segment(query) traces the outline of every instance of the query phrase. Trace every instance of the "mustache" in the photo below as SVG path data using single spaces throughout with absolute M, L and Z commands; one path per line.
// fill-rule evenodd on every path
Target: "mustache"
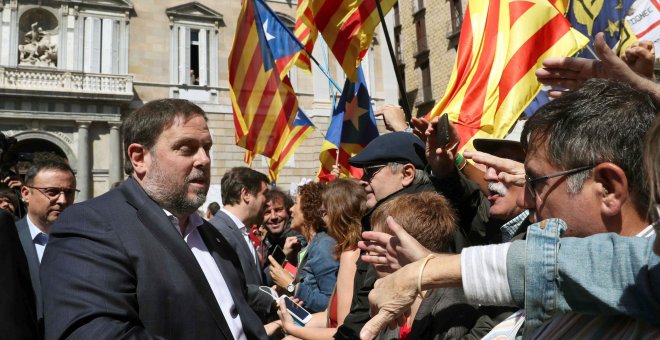
M 508 191 L 506 187 L 502 183 L 498 182 L 489 182 L 488 185 L 488 190 L 492 193 L 497 194 L 501 196 L 505 196 L 506 195 Z
M 192 173 L 185 178 L 186 183 L 189 183 L 193 181 L 199 181 L 210 182 L 210 177 L 208 171 L 203 170 L 199 169 L 195 169 Z

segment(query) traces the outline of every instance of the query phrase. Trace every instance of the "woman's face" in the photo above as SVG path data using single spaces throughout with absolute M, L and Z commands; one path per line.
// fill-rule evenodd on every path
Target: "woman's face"
M 300 203 L 301 199 L 300 194 L 296 199 L 296 200 L 295 204 L 291 207 L 290 211 L 291 215 L 291 228 L 297 231 L 301 232 L 304 224 L 304 219 L 303 214 L 300 208 Z

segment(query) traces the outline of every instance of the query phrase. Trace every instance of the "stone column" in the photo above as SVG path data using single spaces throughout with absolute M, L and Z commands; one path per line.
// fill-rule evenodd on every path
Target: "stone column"
M 111 185 L 114 183 L 123 179 L 122 173 L 123 169 L 122 157 L 122 152 L 120 134 L 120 130 L 121 122 L 109 122 L 110 130 L 110 146 L 111 150 L 110 154 L 109 175 L 109 184 Z
M 80 192 L 77 198 L 78 202 L 87 200 L 87 199 L 91 198 L 91 174 L 89 136 L 89 127 L 92 121 L 77 121 L 78 129 L 78 151 L 77 180 L 77 186 Z

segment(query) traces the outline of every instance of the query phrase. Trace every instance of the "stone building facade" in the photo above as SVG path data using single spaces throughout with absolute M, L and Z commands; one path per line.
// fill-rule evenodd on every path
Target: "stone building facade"
M 237 0 L 174 1 L 170 0 L 3 0 L 0 12 L 0 131 L 18 140 L 17 150 L 24 152 L 53 152 L 68 159 L 78 177 L 79 201 L 100 195 L 108 190 L 111 184 L 124 178 L 120 130 L 122 116 L 149 101 L 161 98 L 184 98 L 195 102 L 207 112 L 214 141 L 212 152 L 212 183 L 218 186 L 222 174 L 229 168 L 243 165 L 243 150 L 234 145 L 233 119 L 228 84 L 228 58 L 232 45 L 241 2 Z M 311 75 L 295 69 L 290 74 L 302 108 L 318 127 L 296 152 L 281 174 L 278 184 L 285 186 L 303 177 L 314 178 L 319 166 L 318 155 L 330 117 L 334 92 L 325 77 L 315 68 Z M 363 64 L 374 107 L 398 101 L 398 88 L 382 31 L 379 27 L 372 46 Z M 344 75 L 320 39 L 314 50 L 315 58 L 325 65 L 338 84 L 343 84 Z M 295 0 L 273 0 L 267 2 L 287 25 L 293 26 L 296 8 Z M 266 160 L 258 156 L 252 167 L 267 173 Z M 386 19 L 390 27 L 394 27 L 394 16 L 391 12 Z
M 443 96 L 451 74 L 456 55 L 459 34 L 465 8 L 467 1 L 453 0 L 434 1 L 430 0 L 398 1 L 393 11 L 395 23 L 394 30 L 396 51 L 400 72 L 405 80 L 405 85 L 408 102 L 414 115 L 420 116 L 426 114 Z

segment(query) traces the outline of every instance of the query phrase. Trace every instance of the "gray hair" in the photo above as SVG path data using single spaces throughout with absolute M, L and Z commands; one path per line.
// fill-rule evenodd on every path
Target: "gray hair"
M 649 201 L 649 205 L 652 210 L 653 205 L 660 204 L 660 115 L 658 115 L 655 120 L 653 125 L 646 135 L 646 138 L 644 154 L 645 174 L 648 180 L 650 190 Z
M 582 166 L 610 162 L 622 168 L 627 178 L 634 204 L 645 211 L 647 207 L 648 197 L 648 187 L 646 179 L 642 174 L 642 151 L 644 137 L 654 118 L 657 110 L 650 97 L 646 94 L 618 81 L 599 79 L 592 79 L 584 83 L 583 87 L 547 104 L 539 109 L 527 122 L 521 136 L 523 147 L 528 154 L 545 148 L 548 162 L 564 171 Z M 567 177 L 569 193 L 575 193 L 580 191 L 585 180 L 591 176 L 592 171 L 585 171 Z
M 422 169 L 417 169 L 416 167 L 415 172 L 415 176 L 412 184 L 417 185 L 430 184 L 431 182 L 430 178 L 427 172 Z M 389 162 L 387 165 L 392 173 L 397 173 L 402 170 L 405 164 L 397 163 L 393 162 Z

